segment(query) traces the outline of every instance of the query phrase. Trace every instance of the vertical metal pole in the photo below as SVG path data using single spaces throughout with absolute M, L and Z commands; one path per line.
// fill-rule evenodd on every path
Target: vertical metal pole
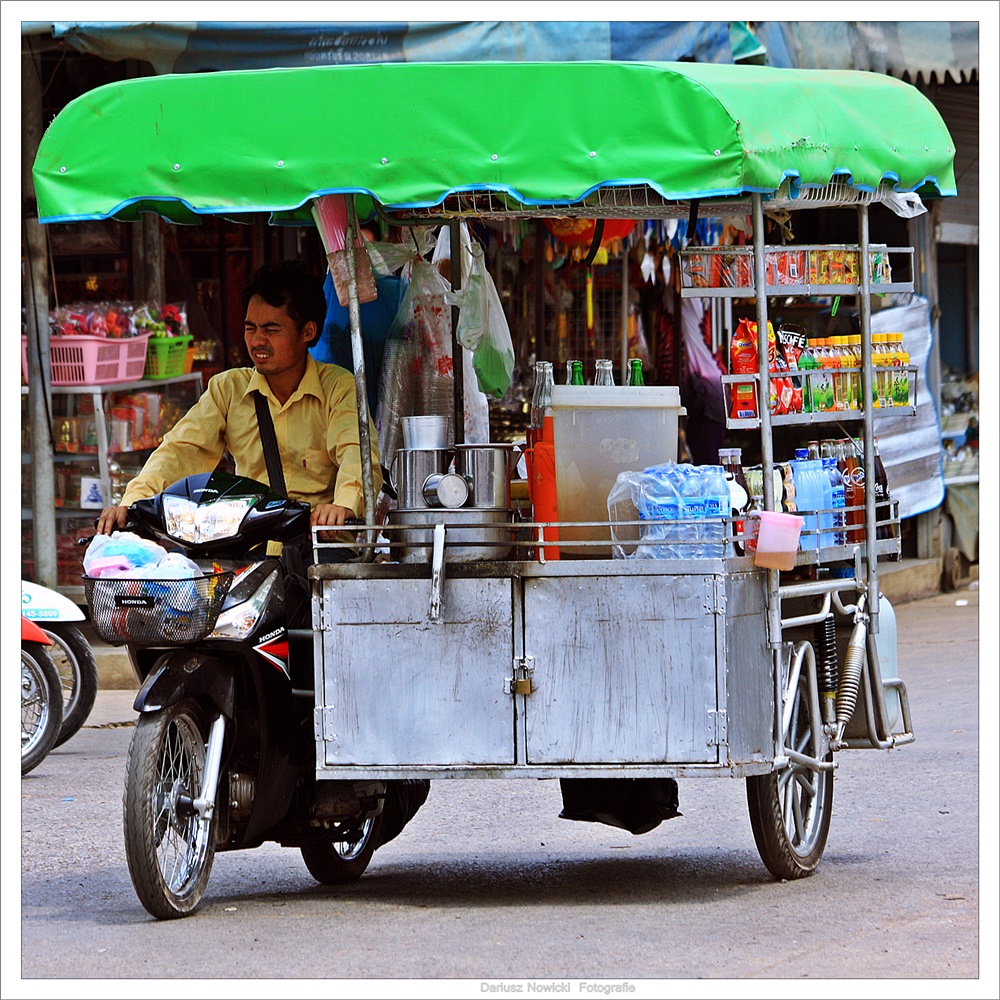
M 544 242 L 545 238 L 542 220 L 538 219 L 534 223 L 534 252 L 533 256 L 534 286 L 534 342 L 535 360 L 546 360 L 542 350 L 545 337 L 544 320 Z
M 22 271 L 22 297 L 26 307 L 28 334 L 28 403 L 31 432 L 31 463 L 34 582 L 54 589 L 57 584 L 57 561 L 53 448 L 50 419 L 51 411 L 49 336 L 48 248 L 45 230 L 38 224 L 32 173 L 32 166 L 43 129 L 42 87 L 38 72 L 38 57 L 31 37 L 22 38 L 21 61 L 22 141 L 21 152 L 22 223 L 22 252 L 26 265 Z
M 869 215 L 867 204 L 860 204 L 858 208 L 859 296 L 862 353 L 861 374 L 861 411 L 863 415 L 863 458 L 865 490 L 865 534 L 867 559 L 868 609 L 872 632 L 877 634 L 879 600 L 875 521 L 876 517 L 872 391 L 872 373 Z
M 758 407 L 760 423 L 764 509 L 774 511 L 776 502 L 773 480 L 773 448 L 770 406 L 768 342 L 767 330 L 768 322 L 765 257 L 765 234 L 762 196 L 756 192 L 752 197 L 753 229 L 753 258 L 758 338 Z M 781 642 L 780 604 L 778 594 L 779 570 L 767 569 L 767 584 L 768 639 L 772 649 L 778 649 Z
M 356 253 L 357 219 L 353 196 L 349 194 L 346 198 L 348 224 L 345 236 L 346 244 L 350 251 L 347 255 L 348 267 L 349 313 L 351 332 L 352 358 L 356 383 L 359 439 L 362 467 L 362 482 L 366 525 L 373 526 L 375 522 L 375 497 L 368 400 L 363 345 L 360 322 L 360 308 L 357 279 Z M 370 544 L 365 551 L 365 562 L 374 559 L 374 545 Z M 376 532 L 368 531 L 368 542 L 374 543 Z
M 451 309 L 453 368 L 453 383 L 454 443 L 463 444 L 465 440 L 464 352 L 456 337 L 460 309 L 453 305 Z M 459 219 L 450 219 L 449 227 L 450 255 L 451 259 L 450 268 L 451 284 L 453 291 L 459 291 L 462 286 L 463 252 Z
M 621 368 L 620 385 L 628 385 L 628 360 L 629 356 L 628 343 L 628 328 L 629 306 L 628 300 L 629 280 L 629 260 L 627 240 L 622 259 L 620 320 L 621 324 Z

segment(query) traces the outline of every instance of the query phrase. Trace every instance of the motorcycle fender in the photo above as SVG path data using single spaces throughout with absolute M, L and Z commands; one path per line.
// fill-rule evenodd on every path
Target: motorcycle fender
M 30 619 L 38 621 L 72 622 L 85 621 L 86 617 L 82 610 L 71 600 L 63 595 L 40 585 L 22 579 L 21 584 L 22 615 Z
M 21 621 L 21 638 L 22 642 L 28 641 L 48 645 L 52 644 L 51 638 L 35 623 L 22 616 Z
M 146 678 L 136 696 L 133 707 L 139 713 L 158 711 L 187 698 L 207 700 L 227 718 L 232 718 L 235 693 L 235 676 L 233 664 L 225 660 L 207 656 L 201 653 L 184 651 L 167 656 L 157 662 Z

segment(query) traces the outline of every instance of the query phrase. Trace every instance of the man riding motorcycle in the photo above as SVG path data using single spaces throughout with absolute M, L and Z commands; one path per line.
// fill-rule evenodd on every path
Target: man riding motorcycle
M 128 507 L 137 500 L 154 496 L 181 477 L 214 470 L 226 451 L 232 456 L 237 475 L 269 482 L 255 403 L 258 392 L 265 400 L 274 426 L 288 498 L 310 504 L 312 526 L 337 528 L 365 513 L 354 376 L 341 366 L 316 362 L 308 351 L 322 330 L 328 308 L 321 281 L 301 261 L 286 261 L 259 269 L 241 294 L 245 314 L 244 336 L 252 366 L 227 370 L 213 377 L 198 402 L 177 422 L 126 489 L 121 504 L 103 509 L 97 523 L 98 534 L 109 534 L 126 526 Z M 427 798 L 428 781 L 386 781 L 386 810 L 379 842 L 384 843 L 400 832 Z M 375 495 L 382 483 L 374 426 L 370 423 Z

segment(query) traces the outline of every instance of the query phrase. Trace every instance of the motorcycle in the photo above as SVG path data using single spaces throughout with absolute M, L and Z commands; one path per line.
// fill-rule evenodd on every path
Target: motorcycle
M 127 757 L 123 816 L 127 864 L 137 896 L 149 914 L 165 920 L 193 913 L 203 897 L 216 852 L 256 847 L 268 840 L 299 849 L 309 873 L 321 884 L 342 884 L 362 877 L 376 848 L 395 837 L 427 796 L 427 781 L 317 781 L 315 755 L 312 632 L 308 625 L 308 586 L 294 556 L 309 539 L 310 508 L 252 480 L 217 472 L 184 478 L 155 497 L 132 504 L 125 531 L 95 538 L 120 541 L 129 531 L 186 556 L 203 576 L 157 577 L 163 562 L 148 570 L 149 580 L 107 575 L 104 567 L 118 558 L 106 544 L 91 562 L 85 582 L 92 623 L 99 637 L 112 644 L 125 645 L 141 686 L 133 704 L 139 715 Z M 281 558 L 267 555 L 268 541 L 283 542 Z
M 38 766 L 56 744 L 60 731 L 62 715 L 61 683 L 55 666 L 48 652 L 52 644 L 48 636 L 35 624 L 22 615 L 21 624 L 21 770 L 22 777 Z
M 99 685 L 97 664 L 91 646 L 78 624 L 85 621 L 86 617 L 79 607 L 63 595 L 40 585 L 21 580 L 21 612 L 24 617 L 36 623 L 51 641 L 48 651 L 59 675 L 63 703 L 62 722 L 55 746 L 60 746 L 68 740 L 82 727 L 93 708 Z

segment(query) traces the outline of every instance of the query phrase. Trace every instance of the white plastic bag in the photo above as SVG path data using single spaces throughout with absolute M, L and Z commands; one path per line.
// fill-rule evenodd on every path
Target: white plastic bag
M 514 361 L 514 352 L 507 321 L 494 283 L 486 267 L 482 248 L 471 240 L 467 225 L 463 220 L 460 226 L 463 251 L 461 288 L 448 293 L 445 300 L 459 308 L 459 321 L 456 336 L 460 343 L 473 352 L 473 362 L 479 388 L 487 395 L 502 398 L 510 385 Z

